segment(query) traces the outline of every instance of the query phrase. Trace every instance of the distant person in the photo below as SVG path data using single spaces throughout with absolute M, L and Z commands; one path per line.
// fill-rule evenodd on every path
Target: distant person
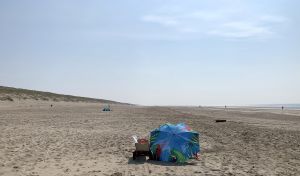
M 282 106 L 281 109 L 284 110 L 284 106 Z
M 225 104 L 225 109 L 227 109 L 227 106 Z

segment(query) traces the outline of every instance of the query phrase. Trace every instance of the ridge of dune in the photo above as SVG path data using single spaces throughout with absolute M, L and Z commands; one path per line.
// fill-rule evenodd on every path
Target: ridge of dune
M 66 102 L 82 102 L 99 103 L 120 104 L 128 104 L 115 101 L 102 99 L 85 97 L 71 95 L 67 95 L 41 91 L 33 90 L 18 88 L 10 87 L 0 86 L 0 101 L 6 101 L 27 100 L 33 100 L 50 101 L 61 102 L 59 101 Z

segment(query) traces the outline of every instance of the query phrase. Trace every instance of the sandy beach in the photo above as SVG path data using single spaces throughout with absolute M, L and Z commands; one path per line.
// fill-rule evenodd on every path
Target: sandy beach
M 127 105 L 111 105 L 112 112 L 101 112 L 102 105 L 97 103 L 79 103 L 32 101 L 17 101 L 13 102 L 0 102 L 0 176 L 6 176 L 25 175 L 29 176 L 100 175 L 137 175 L 261 175 L 300 175 L 300 117 L 298 110 L 288 111 L 269 110 L 241 109 L 204 108 L 196 107 L 150 107 Z M 131 159 L 134 146 L 131 136 L 135 135 L 147 137 L 151 130 L 167 122 L 173 123 L 184 122 L 200 133 L 201 156 L 199 161 L 191 159 L 187 164 L 180 165 L 155 161 L 148 161 L 144 156 L 135 161 Z M 215 119 L 226 119 L 227 123 L 215 123 Z
M 157 0 L 151 1 L 141 0 L 91 1 L 17 0 L 0 1 L 0 176 L 300 176 L 300 0 L 257 1 L 251 0 Z

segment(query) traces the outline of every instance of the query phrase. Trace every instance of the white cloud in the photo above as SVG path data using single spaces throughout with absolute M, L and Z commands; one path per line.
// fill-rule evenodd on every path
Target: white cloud
M 222 26 L 217 29 L 207 32 L 210 34 L 226 37 L 242 38 L 257 37 L 263 37 L 265 38 L 274 33 L 267 28 L 269 27 L 261 26 L 260 26 L 256 24 L 245 22 L 230 22 L 222 24 Z
M 269 22 L 281 23 L 287 21 L 287 18 L 280 16 L 279 16 L 264 15 L 260 17 L 261 22 L 262 21 Z
M 143 22 L 150 22 L 158 24 L 169 28 L 179 32 L 182 34 L 187 34 L 192 33 L 199 36 L 203 35 L 216 36 L 230 38 L 247 38 L 251 37 L 258 38 L 266 38 L 276 35 L 276 30 L 273 24 L 280 24 L 286 22 L 288 19 L 282 16 L 266 14 L 252 13 L 247 13 L 240 10 L 228 9 L 221 10 L 197 10 L 190 12 L 178 11 L 170 13 L 171 12 L 165 13 L 161 12 L 148 15 L 142 17 Z

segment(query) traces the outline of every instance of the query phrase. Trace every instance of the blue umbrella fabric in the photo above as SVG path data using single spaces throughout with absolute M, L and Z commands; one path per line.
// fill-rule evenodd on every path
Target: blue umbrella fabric
M 175 124 L 177 125 L 167 123 L 154 130 L 150 134 L 150 148 L 153 158 L 158 160 L 170 162 L 175 162 L 182 163 L 195 156 L 200 152 L 199 137 L 199 132 L 193 131 L 190 127 L 183 123 Z

